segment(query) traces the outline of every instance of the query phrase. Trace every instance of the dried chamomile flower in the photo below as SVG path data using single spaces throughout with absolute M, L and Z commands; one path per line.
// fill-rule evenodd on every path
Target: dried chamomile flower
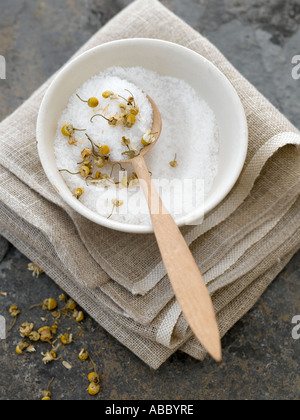
M 136 116 L 138 115 L 140 110 L 138 106 L 134 106 L 136 107 L 131 107 L 130 110 L 131 114 L 135 116 Z
M 143 136 L 141 140 L 141 142 L 145 147 L 150 145 L 151 144 L 155 141 L 155 133 L 151 133 L 150 129 L 149 131 L 148 129 L 147 131 Z
M 91 396 L 95 396 L 95 395 L 99 394 L 99 393 L 101 390 L 101 388 L 99 384 L 94 383 L 90 383 L 89 388 L 88 386 L 88 391 Z
M 125 117 L 126 116 L 127 116 L 129 112 L 127 111 L 129 111 L 128 106 L 122 103 L 121 104 L 120 102 L 119 107 L 121 111 L 121 116 Z
M 51 400 L 51 395 L 52 397 L 50 390 L 49 390 L 51 385 L 54 380 L 54 378 L 52 378 L 47 387 L 45 391 L 41 391 L 43 392 L 41 393 L 43 397 L 42 400 L 47 401 Z
M 65 294 L 61 294 L 59 297 L 59 301 L 65 303 L 67 302 L 67 296 Z
M 17 306 L 15 305 L 14 305 L 10 307 L 9 311 L 11 315 L 14 319 L 14 320 L 12 324 L 8 329 L 8 332 L 10 332 L 13 328 L 17 321 L 17 319 L 20 313 L 20 311 L 19 311 Z
M 38 330 L 38 334 L 40 335 L 40 340 L 43 342 L 50 342 L 50 341 L 53 337 L 52 329 L 46 325 Z
M 132 106 L 134 105 L 126 105 L 120 102 L 119 107 L 121 111 L 121 115 L 124 117 L 126 117 L 131 114 L 135 116 L 136 116 L 139 114 L 140 110 L 138 105 Z
M 54 336 L 57 332 L 58 328 L 58 327 L 55 323 L 53 326 L 52 324 L 51 331 Z
M 134 105 L 134 107 L 136 106 L 135 99 L 134 100 L 134 95 L 127 89 L 124 90 L 127 91 L 130 95 L 131 96 L 127 99 L 120 95 L 117 96 L 120 98 L 121 98 L 127 102 L 128 106 L 130 106 Z
M 138 154 L 138 150 L 134 143 L 129 139 L 126 139 L 124 136 L 121 143 L 128 148 L 128 152 L 124 152 L 123 154 L 128 154 L 130 156 L 134 151 L 134 157 Z
M 65 333 L 61 338 L 61 340 L 62 344 L 67 345 L 72 343 L 73 341 L 73 335 L 68 333 Z
M 96 97 L 92 97 L 88 99 L 88 101 L 83 100 L 78 94 L 76 96 L 83 102 L 87 103 L 89 107 L 94 108 L 95 108 L 99 105 L 99 101 Z
M 111 91 L 105 91 L 102 93 L 102 97 L 105 99 L 111 98 L 109 97 L 114 93 Z
M 86 349 L 82 349 L 79 354 L 78 356 L 81 361 L 85 361 L 89 358 L 89 354 Z
M 20 313 L 20 311 L 19 311 L 17 306 L 15 305 L 14 305 L 10 307 L 9 311 L 12 317 L 14 318 L 18 317 L 18 316 Z
M 114 199 L 113 198 L 112 203 L 115 207 L 119 207 L 123 205 L 124 203 L 124 201 L 122 200 L 118 200 Z
M 40 334 L 38 332 L 34 331 L 32 331 L 29 335 L 28 337 L 30 341 L 37 342 L 40 340 Z
M 88 162 L 84 165 L 87 166 L 89 168 L 90 172 L 90 173 L 94 170 L 93 163 L 92 161 Z
M 169 163 L 172 168 L 176 168 L 178 165 L 178 163 L 176 159 L 177 157 L 176 153 L 175 156 L 174 160 Z
M 129 177 L 129 178 L 125 175 L 121 180 L 121 185 L 126 188 L 132 187 L 138 185 L 139 185 L 139 181 L 137 177 L 133 176 Z
M 29 345 L 26 350 L 27 353 L 32 353 L 36 352 L 36 350 L 34 346 L 33 345 Z
M 16 348 L 16 353 L 19 355 L 21 355 L 25 349 L 26 350 L 29 346 L 29 344 L 23 341 L 19 343 Z
M 135 187 L 139 186 L 139 181 L 138 177 L 136 173 L 133 173 L 131 177 L 129 177 L 128 182 L 128 188 L 137 188 Z
M 113 214 L 113 213 L 115 209 L 116 208 L 117 208 L 121 207 L 124 203 L 124 201 L 122 200 L 112 199 L 113 208 L 111 213 L 108 218 L 109 220 Z
M 90 168 L 88 166 L 84 165 L 79 168 L 79 172 L 82 178 L 83 176 L 83 178 L 89 175 L 90 173 Z
M 81 129 L 73 128 L 75 127 L 71 124 L 65 124 L 62 128 L 62 130 L 61 131 L 64 136 L 68 137 L 72 137 L 75 133 L 77 131 L 86 131 L 85 129 Z
M 128 137 L 127 139 L 124 135 L 124 137 L 122 137 L 121 143 L 122 145 L 127 147 L 131 145 L 131 141 Z
M 72 145 L 77 146 L 78 140 L 74 137 L 69 137 L 68 144 L 72 146 Z
M 136 123 L 136 119 L 135 115 L 131 114 L 129 114 L 126 118 L 126 120 L 124 120 L 124 125 L 128 128 L 132 128 Z
M 52 311 L 51 314 L 56 320 L 60 318 L 62 313 L 62 312 L 60 309 L 56 311 Z
M 29 337 L 32 332 L 34 328 L 34 324 L 32 323 L 24 322 L 20 327 L 20 333 L 21 337 L 26 338 L 24 337 Z
M 77 304 L 74 300 L 70 299 L 69 299 L 66 304 L 65 306 L 65 310 L 69 311 L 73 311 L 75 308 L 76 310 Z
M 81 188 L 77 188 L 74 193 L 75 194 L 73 194 L 76 199 L 79 199 L 84 193 L 84 189 L 83 187 Z
M 88 106 L 92 108 L 96 108 L 99 104 L 99 100 L 95 97 L 90 97 L 92 98 L 89 98 L 88 102 Z
M 106 156 L 110 153 L 110 149 L 109 146 L 105 145 L 104 145 L 99 148 L 99 152 L 104 156 Z
M 115 100 L 113 99 L 118 99 L 118 94 L 117 96 L 114 92 L 110 91 L 106 91 L 102 93 L 103 98 L 106 99 L 111 98 L 109 99 Z
M 82 311 L 78 311 L 76 309 L 73 313 L 73 317 L 78 323 L 83 321 L 84 319 L 84 313 Z
M 34 308 L 38 307 L 42 307 L 43 310 L 47 310 L 52 311 L 56 309 L 58 304 L 57 304 L 56 300 L 52 298 L 47 298 L 49 299 L 45 299 L 42 303 L 33 305 L 28 309 L 31 310 Z
M 42 308 L 44 309 L 42 310 L 47 310 L 51 311 L 56 309 L 58 305 L 56 300 L 52 298 L 50 298 L 45 300 L 44 300 Z
M 93 152 L 91 148 L 84 148 L 81 152 L 81 156 L 83 160 L 88 162 L 88 160 L 92 155 Z
M 73 125 L 69 124 L 65 124 L 62 128 L 61 132 L 62 132 L 63 135 L 67 137 L 71 137 L 74 133 L 74 129 Z
M 57 359 L 57 357 L 56 353 L 52 350 L 53 351 L 47 351 L 46 353 L 42 353 L 40 354 L 44 357 L 43 358 L 42 360 L 45 365 Z
M 100 377 L 97 372 L 93 372 L 88 375 L 88 378 L 90 382 L 88 389 L 89 394 L 93 396 L 97 395 L 100 391 L 101 390 L 100 383 Z
M 100 377 L 98 373 L 94 372 L 93 372 L 89 374 L 88 377 L 88 378 L 91 384 L 92 383 L 99 384 L 100 382 Z
M 28 270 L 33 272 L 33 277 L 37 277 L 38 279 L 39 275 L 40 275 L 44 273 L 44 272 L 37 264 L 33 263 L 29 263 L 28 266 Z
M 98 156 L 94 158 L 94 163 L 96 167 L 100 168 L 100 169 L 104 167 L 106 162 L 105 158 L 102 157 L 102 156 Z

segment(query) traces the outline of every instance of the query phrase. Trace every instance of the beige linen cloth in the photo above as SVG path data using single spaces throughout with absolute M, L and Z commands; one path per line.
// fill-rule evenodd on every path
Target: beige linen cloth
M 155 370 L 171 355 L 179 349 L 200 360 L 205 357 L 205 351 L 191 333 L 173 294 L 153 235 L 132 235 L 108 230 L 86 220 L 66 206 L 46 179 L 37 154 L 35 131 L 39 106 L 50 81 L 47 81 L 37 92 L 0 125 L 0 233 L 32 260 L 38 264 L 103 327 Z M 135 37 L 159 38 L 177 43 L 196 51 L 215 64 L 229 79 L 239 94 L 247 116 L 249 127 L 249 150 L 243 173 L 234 188 L 221 205 L 208 215 L 201 226 L 186 227 L 182 230 L 208 285 L 217 313 L 222 336 L 248 311 L 300 247 L 300 136 L 297 130 L 246 80 L 234 68 L 210 42 L 188 26 L 155 0 L 138 0 L 125 9 L 97 33 L 79 52 L 112 40 Z

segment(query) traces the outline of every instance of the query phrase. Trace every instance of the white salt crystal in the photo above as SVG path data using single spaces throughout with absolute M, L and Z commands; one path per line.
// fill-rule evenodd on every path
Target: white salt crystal
M 182 80 L 169 77 L 163 77 L 154 72 L 139 67 L 133 68 L 113 67 L 88 80 L 71 98 L 59 121 L 55 142 L 55 151 L 58 169 L 67 169 L 71 172 L 78 172 L 82 148 L 91 146 L 83 132 L 76 132 L 75 136 L 80 142 L 75 146 L 68 145 L 68 139 L 61 134 L 61 128 L 66 122 L 74 125 L 75 128 L 86 129 L 89 136 L 97 143 L 106 144 L 110 147 L 110 156 L 113 161 L 127 158 L 121 155 L 126 149 L 121 143 L 122 137 L 130 138 L 137 148 L 141 148 L 141 139 L 147 130 L 151 130 L 153 117 L 152 108 L 144 92 L 152 98 L 160 110 L 163 122 L 162 134 L 155 146 L 146 156 L 146 162 L 156 185 L 160 186 L 159 190 L 164 203 L 175 219 L 179 218 L 189 213 L 202 203 L 202 198 L 206 196 L 210 190 L 218 170 L 218 148 L 217 127 L 214 114 L 208 105 L 191 86 Z M 85 180 L 79 175 L 71 175 L 66 172 L 61 173 L 72 193 L 76 188 L 84 187 L 84 193 L 79 200 L 91 210 L 105 217 L 109 217 L 113 209 L 112 199 L 122 200 L 125 204 L 114 209 L 111 219 L 126 223 L 141 225 L 151 224 L 148 208 L 141 188 L 119 188 L 108 182 L 107 186 L 99 184 L 86 185 Z M 103 109 L 109 104 L 107 118 L 119 112 L 118 101 L 102 98 L 102 92 L 109 90 L 127 98 L 129 94 L 125 89 L 131 90 L 140 111 L 134 128 L 112 127 L 101 117 L 94 118 L 94 124 L 89 121 L 95 113 L 103 113 Z M 86 100 L 96 96 L 100 102 L 98 109 L 92 109 L 76 97 L 76 93 Z M 125 174 L 116 166 L 113 172 L 115 180 L 122 180 Z M 112 164 L 108 164 L 100 171 L 109 175 L 112 169 Z M 129 179 L 133 172 L 131 165 L 123 165 Z M 175 154 L 178 167 L 172 168 L 169 163 L 174 160 Z

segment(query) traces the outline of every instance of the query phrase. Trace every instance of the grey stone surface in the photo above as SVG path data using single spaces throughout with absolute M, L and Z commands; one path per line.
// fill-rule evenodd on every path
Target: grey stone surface
M 8 327 L 12 321 L 8 311 L 11 304 L 17 304 L 22 313 L 7 339 L 0 341 L 0 400 L 39 399 L 49 380 L 55 377 L 52 389 L 53 399 L 62 400 L 73 399 L 80 400 L 91 399 L 86 391 L 88 385 L 87 376 L 93 366 L 79 362 L 77 355 L 82 347 L 88 347 L 102 376 L 102 391 L 97 398 L 104 399 L 299 399 L 300 389 L 299 356 L 300 342 L 292 339 L 292 318 L 299 313 L 298 285 L 300 276 L 300 253 L 295 257 L 254 307 L 228 334 L 223 341 L 224 361 L 218 366 L 208 358 L 203 364 L 180 353 L 175 355 L 156 372 L 152 371 L 87 316 L 82 330 L 68 318 L 62 320 L 59 328 L 62 333 L 70 327 L 77 337 L 74 344 L 57 353 L 74 366 L 70 372 L 61 367 L 62 360 L 43 366 L 41 353 L 48 349 L 47 344 L 38 344 L 36 353 L 17 356 L 15 347 L 19 340 L 18 328 L 22 322 L 33 321 L 37 326 L 44 325 L 41 320 L 44 315 L 51 324 L 52 318 L 40 308 L 29 311 L 28 307 L 49 297 L 57 298 L 61 291 L 45 274 L 36 280 L 26 268 L 29 261 L 0 237 L 0 292 L 7 292 L 8 296 L 0 296 L 0 315 L 5 316 Z M 300 0 L 164 0 L 164 4 L 209 38 L 252 83 L 299 128 L 300 102 L 300 81 L 292 79 L 292 57 L 300 53 Z M 109 1 L 105 0 L 46 0 L 0 0 L 0 54 L 5 56 L 7 63 L 7 81 L 0 80 L 0 121 L 17 107 L 76 51 L 78 47 L 113 16 L 132 1 L 128 0 Z

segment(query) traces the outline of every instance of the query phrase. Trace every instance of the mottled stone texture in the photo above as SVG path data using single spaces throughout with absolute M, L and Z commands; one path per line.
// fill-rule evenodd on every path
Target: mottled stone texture
M 74 344 L 59 354 L 74 367 L 70 372 L 61 366 L 62 360 L 44 367 L 41 353 L 48 349 L 47 344 L 39 345 L 35 354 L 15 355 L 14 349 L 19 340 L 18 327 L 23 321 L 34 321 L 37 326 L 44 325 L 40 318 L 44 316 L 50 324 L 53 318 L 38 308 L 28 312 L 29 306 L 51 296 L 57 298 L 61 291 L 45 274 L 36 280 L 26 268 L 29 261 L 0 237 L 0 292 L 8 292 L 8 297 L 0 296 L 0 314 L 6 317 L 8 326 L 13 322 L 8 313 L 10 305 L 17 304 L 23 312 L 6 340 L 0 341 L 0 399 L 39 399 L 41 390 L 45 389 L 50 379 L 55 377 L 52 389 L 53 399 L 61 400 L 74 399 L 82 400 L 91 398 L 87 393 L 87 375 L 93 366 L 79 362 L 77 355 L 82 347 L 88 347 L 99 370 L 103 374 L 101 399 L 298 399 L 300 394 L 299 355 L 300 341 L 294 341 L 291 336 L 293 315 L 300 314 L 298 284 L 300 276 L 300 253 L 296 256 L 255 306 L 230 332 L 223 341 L 224 361 L 220 366 L 208 359 L 202 363 L 178 353 L 157 372 L 151 370 L 88 317 L 83 324 L 83 332 L 68 318 L 61 321 L 60 332 L 70 327 L 77 337 Z M 240 71 L 288 117 L 300 128 L 300 82 L 291 79 L 292 57 L 300 53 L 300 0 L 164 0 L 164 4 L 215 43 Z M 0 119 L 4 118 L 20 104 L 76 51 L 78 47 L 113 16 L 132 1 L 128 0 L 104 0 L 46 0 L 0 0 L 0 54 L 5 56 L 7 61 L 7 81 L 0 80 Z

